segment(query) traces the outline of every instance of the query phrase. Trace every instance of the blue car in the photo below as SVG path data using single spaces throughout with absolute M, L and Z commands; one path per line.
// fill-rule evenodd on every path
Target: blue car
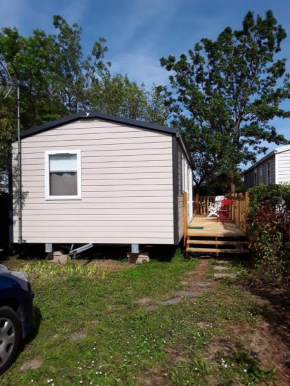
M 33 315 L 33 295 L 27 274 L 22 272 L 11 271 L 5 266 L 0 264 L 0 374 L 7 370 L 13 362 L 17 354 L 21 341 L 32 331 L 34 326 Z

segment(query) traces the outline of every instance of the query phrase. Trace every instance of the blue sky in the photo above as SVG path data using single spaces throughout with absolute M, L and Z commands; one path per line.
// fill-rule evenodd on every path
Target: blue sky
M 160 57 L 172 54 L 177 56 L 185 52 L 203 37 L 215 39 L 219 33 L 228 25 L 237 30 L 241 25 L 242 19 L 249 9 L 264 16 L 267 9 L 272 9 L 276 18 L 286 30 L 289 36 L 283 43 L 283 57 L 288 58 L 288 71 L 290 72 L 290 0 L 159 0 L 51 0 L 47 1 L 31 0 L 0 0 L 0 27 L 7 26 L 16 26 L 25 35 L 29 35 L 35 27 L 43 29 L 47 32 L 53 32 L 52 21 L 52 15 L 59 14 L 66 18 L 69 23 L 76 22 L 83 27 L 83 45 L 86 52 L 90 50 L 94 41 L 101 36 L 106 37 L 109 50 L 106 59 L 112 61 L 114 71 L 128 74 L 131 79 L 140 83 L 144 81 L 148 88 L 153 81 L 157 84 L 167 84 L 168 73 L 160 67 L 159 62 Z M 275 124 L 279 132 L 285 135 L 290 141 L 290 119 L 286 120 L 275 120 Z M 290 102 L 283 106 L 290 108 Z

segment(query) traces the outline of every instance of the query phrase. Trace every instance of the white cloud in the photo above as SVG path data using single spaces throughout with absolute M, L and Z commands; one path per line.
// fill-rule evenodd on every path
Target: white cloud
M 139 84 L 145 82 L 146 88 L 150 88 L 153 82 L 157 85 L 165 85 L 168 81 L 168 72 L 160 66 L 159 59 L 154 56 L 148 52 L 143 51 L 141 52 L 137 52 L 125 53 L 115 58 L 112 64 L 112 72 L 116 73 L 127 74 L 131 81 L 135 81 Z
M 167 26 L 173 18 L 178 7 L 180 7 L 183 0 L 176 1 L 168 0 L 128 0 L 124 2 L 124 7 L 127 11 L 126 16 L 120 17 L 116 13 L 111 21 L 116 38 L 114 42 L 115 49 L 124 51 L 124 48 L 128 49 L 128 44 L 131 44 L 134 38 L 138 36 L 138 46 L 154 47 L 154 37 L 158 36 Z

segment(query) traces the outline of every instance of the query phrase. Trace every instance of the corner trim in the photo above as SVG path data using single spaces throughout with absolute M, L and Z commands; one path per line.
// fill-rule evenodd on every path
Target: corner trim
M 173 212 L 174 234 L 174 245 L 178 245 L 179 243 L 178 226 L 179 217 L 178 210 L 178 154 L 177 139 L 176 137 L 172 137 L 172 151 L 173 181 Z
M 273 183 L 278 184 L 279 182 L 279 175 L 278 171 L 279 161 L 279 154 L 277 153 L 275 153 L 275 182 Z

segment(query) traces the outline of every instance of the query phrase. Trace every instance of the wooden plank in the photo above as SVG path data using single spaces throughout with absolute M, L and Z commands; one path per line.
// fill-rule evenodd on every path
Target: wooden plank
M 235 246 L 244 245 L 249 245 L 249 241 L 233 241 L 215 240 L 189 240 L 188 239 L 187 244 L 206 245 L 237 245 Z
M 226 249 L 208 248 L 191 248 L 193 247 L 185 249 L 189 252 L 200 252 L 217 253 L 230 253 L 235 254 L 240 253 L 238 254 L 245 253 L 249 253 L 249 251 L 248 250 L 240 249 Z

